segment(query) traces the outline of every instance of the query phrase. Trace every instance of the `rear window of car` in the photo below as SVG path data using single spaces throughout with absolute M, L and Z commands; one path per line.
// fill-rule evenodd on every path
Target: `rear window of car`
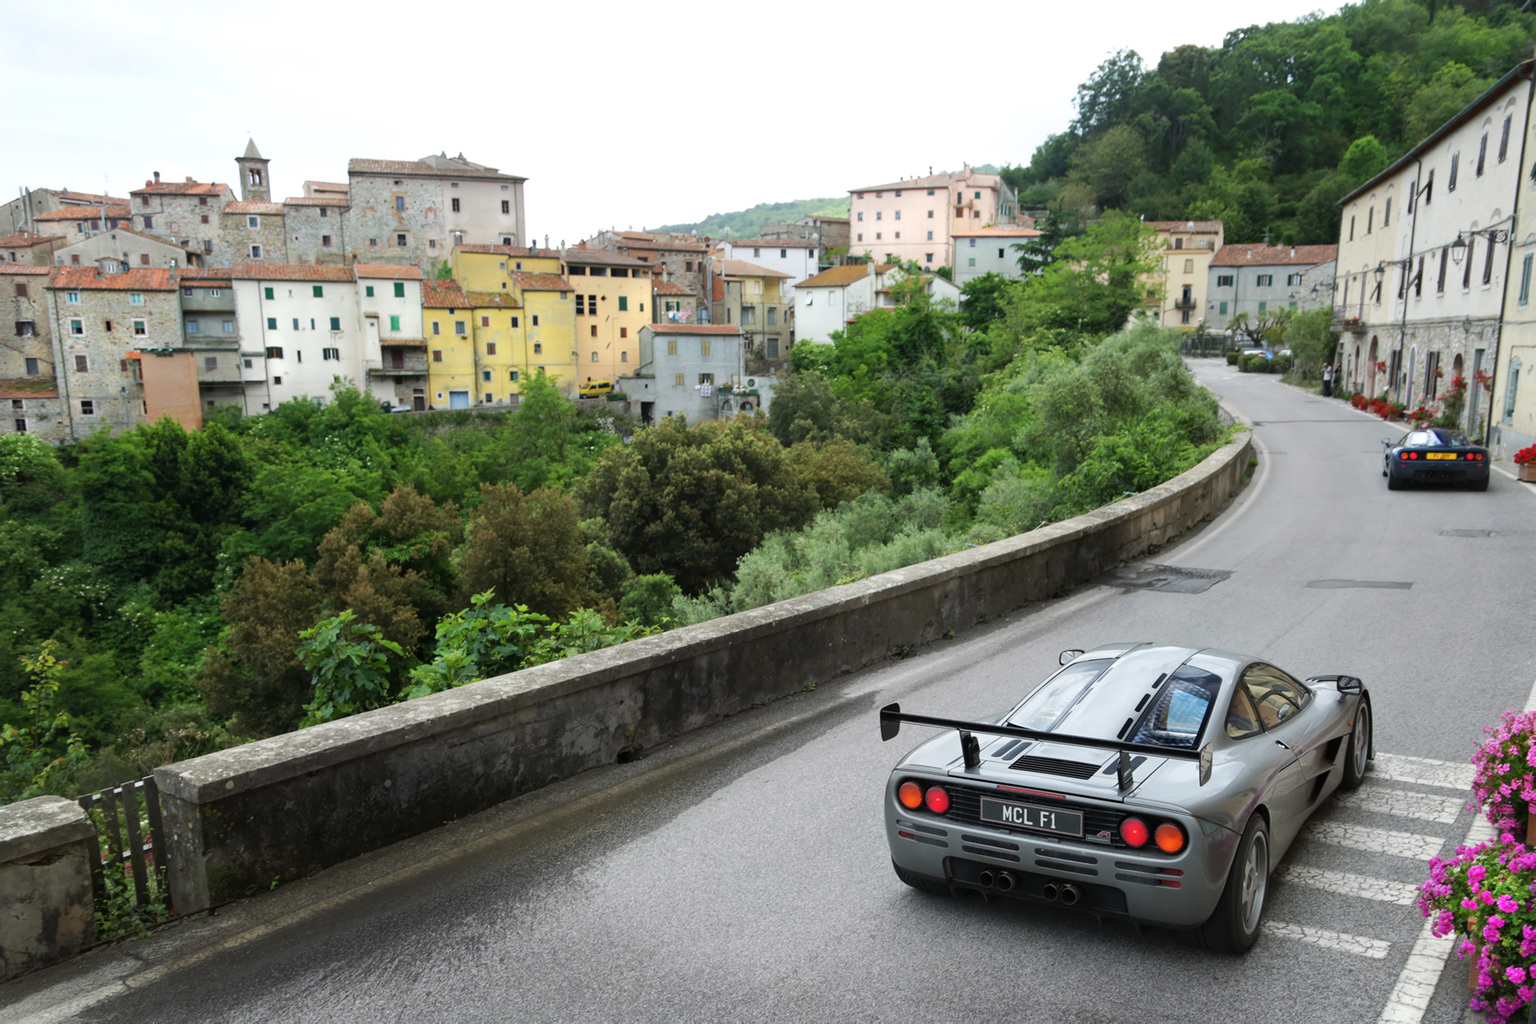
M 1050 731 L 1055 728 L 1091 685 L 1113 661 L 1105 659 L 1073 662 L 1036 689 L 1010 719 L 1010 724 L 1040 731 Z
M 1009 723 L 1031 729 L 1087 737 L 1190 749 L 1196 746 L 1223 682 L 1218 674 L 1187 664 L 1178 666 L 1153 687 L 1153 677 L 1138 679 L 1121 674 L 1108 680 L 1103 675 L 1113 660 L 1075 662 L 1042 684 L 1008 719 Z
M 1185 664 L 1176 670 L 1160 689 L 1126 738 L 1132 742 L 1191 749 L 1196 745 L 1221 687 L 1220 676 Z

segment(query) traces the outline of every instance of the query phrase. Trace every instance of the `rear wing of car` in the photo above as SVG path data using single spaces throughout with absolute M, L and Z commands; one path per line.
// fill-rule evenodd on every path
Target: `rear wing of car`
M 1137 753 L 1199 761 L 1202 786 L 1209 777 L 1213 748 L 1209 743 L 1201 750 L 1174 748 L 1151 744 L 1083 737 L 1035 730 L 1003 723 L 981 723 L 906 713 L 901 712 L 899 703 L 891 703 L 881 708 L 879 713 L 882 742 L 898 736 L 902 723 L 959 730 L 965 767 L 971 771 L 980 765 L 980 745 L 973 734 L 1007 736 L 1118 750 L 1119 787 L 1125 791 L 1133 786 L 1131 753 Z

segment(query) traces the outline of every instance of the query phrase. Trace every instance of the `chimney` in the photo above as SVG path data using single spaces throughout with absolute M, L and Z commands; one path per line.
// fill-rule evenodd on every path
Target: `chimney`
M 159 170 L 153 172 L 153 183 L 157 185 L 160 181 L 161 176 Z M 150 184 L 148 181 L 146 184 Z
M 1290 251 L 1290 255 L 1293 260 L 1296 255 L 1296 250 L 1294 246 L 1292 246 Z

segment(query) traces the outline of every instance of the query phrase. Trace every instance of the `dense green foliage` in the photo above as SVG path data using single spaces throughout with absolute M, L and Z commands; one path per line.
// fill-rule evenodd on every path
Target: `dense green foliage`
M 1110 56 L 1077 91 L 1075 121 L 1039 146 L 1028 165 L 1003 169 L 1026 207 L 1050 208 L 1067 225 L 1098 210 L 1121 209 L 1152 219 L 1221 219 L 1228 241 L 1257 241 L 1266 236 L 1277 244 L 1328 243 L 1338 239 L 1337 201 L 1449 118 L 1527 56 L 1536 18 L 1513 0 L 1469 0 L 1455 6 L 1432 0 L 1364 0 L 1330 15 L 1231 30 L 1220 47 L 1180 46 L 1166 53 L 1151 68 L 1131 49 Z

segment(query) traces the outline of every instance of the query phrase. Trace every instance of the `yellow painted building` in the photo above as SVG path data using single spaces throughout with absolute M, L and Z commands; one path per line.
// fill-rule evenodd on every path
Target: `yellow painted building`
M 476 359 L 472 325 L 475 321 L 469 298 L 454 280 L 432 280 L 424 283 L 422 289 L 423 333 L 428 349 L 428 397 L 432 409 L 468 408 L 476 403 Z
M 459 245 L 453 250 L 450 260 L 454 278 L 466 292 L 511 293 L 513 282 L 513 275 L 520 272 L 562 274 L 561 255 L 557 250 L 491 245 Z
M 553 273 L 514 273 L 510 291 L 522 308 L 521 339 L 514 342 L 522 371 L 531 375 L 541 370 L 553 378 L 561 391 L 569 396 L 574 396 L 578 381 L 578 352 L 572 286 L 565 278 Z
M 1209 269 L 1212 259 L 1224 243 L 1224 224 L 1219 221 L 1168 221 L 1146 222 L 1156 233 L 1155 254 L 1161 270 L 1147 283 L 1161 293 L 1155 313 L 1159 325 L 1193 332 L 1198 330 L 1206 316 Z
M 640 328 L 650 323 L 653 279 L 651 265 L 634 257 L 599 249 L 572 248 L 564 250 L 565 278 L 574 292 L 574 311 L 579 383 L 595 380 L 616 380 L 620 375 L 632 373 L 638 362 Z

